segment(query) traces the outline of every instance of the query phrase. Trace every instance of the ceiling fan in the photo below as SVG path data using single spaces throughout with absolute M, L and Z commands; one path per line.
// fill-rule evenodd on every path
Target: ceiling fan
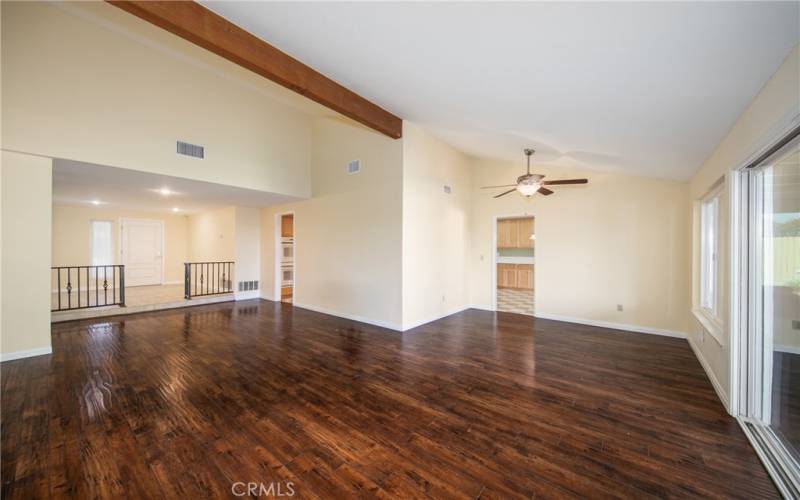
M 588 183 L 588 179 L 569 179 L 549 181 L 543 181 L 544 175 L 538 174 L 531 174 L 530 169 L 530 160 L 535 150 L 527 148 L 523 150 L 527 158 L 527 173 L 517 178 L 516 183 L 511 185 L 489 186 L 482 187 L 481 189 L 490 189 L 512 187 L 511 189 L 493 197 L 498 198 L 517 190 L 525 197 L 531 197 L 537 192 L 544 195 L 548 195 L 553 194 L 553 191 L 543 186 L 578 184 L 584 184 Z

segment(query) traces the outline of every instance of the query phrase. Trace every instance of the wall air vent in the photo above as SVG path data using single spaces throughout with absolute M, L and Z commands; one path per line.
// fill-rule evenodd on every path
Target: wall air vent
M 353 160 L 347 163 L 347 174 L 350 175 L 355 174 L 360 172 L 361 168 L 360 164 L 360 160 Z
M 204 147 L 180 141 L 177 141 L 177 153 L 183 155 L 203 159 L 204 157 Z
M 452 190 L 451 186 L 447 185 L 444 185 L 443 188 L 444 193 L 449 194 L 453 193 L 452 192 Z
M 259 289 L 257 280 L 252 281 L 242 281 L 238 282 L 238 291 L 251 291 Z

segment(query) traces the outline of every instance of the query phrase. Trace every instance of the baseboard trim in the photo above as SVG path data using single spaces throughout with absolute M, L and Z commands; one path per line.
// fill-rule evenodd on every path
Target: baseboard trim
M 704 370 L 714 389 L 727 412 L 732 415 L 729 404 L 729 399 L 723 388 L 701 351 L 695 344 L 691 337 L 687 337 L 687 340 L 691 348 Z
M 337 317 L 351 320 L 393 330 L 395 331 L 402 332 L 402 326 L 384 321 L 368 318 L 361 316 L 343 313 L 329 309 L 303 303 L 293 302 L 294 307 L 311 310 L 312 311 Z
M 468 308 L 473 309 L 495 312 L 495 311 L 490 305 L 476 304 L 472 304 L 468 306 Z
M 677 331 L 632 325 L 580 318 L 535 312 L 533 317 L 544 319 L 587 325 L 632 332 L 672 337 L 677 338 L 688 338 L 685 333 Z
M 800 354 L 800 347 L 781 345 L 777 345 L 777 344 L 773 346 L 773 350 L 780 352 L 791 354 Z
M 274 302 L 278 302 L 277 301 L 273 296 L 266 293 L 267 292 L 262 291 L 259 298 L 270 301 Z
M 468 305 L 464 305 L 455 308 L 447 312 L 422 320 L 415 321 L 403 326 L 402 331 L 407 331 L 424 325 L 463 311 L 472 307 Z
M 52 346 L 34 349 L 0 354 L 0 362 L 4 362 L 9 361 L 31 357 L 52 354 Z
M 252 291 L 234 292 L 234 300 L 237 301 L 255 299 L 261 298 L 260 292 L 257 290 L 250 290 Z

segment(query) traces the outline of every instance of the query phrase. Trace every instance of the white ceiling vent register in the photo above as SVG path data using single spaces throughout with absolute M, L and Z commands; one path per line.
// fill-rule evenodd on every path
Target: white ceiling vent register
M 361 167 L 360 160 L 353 160 L 347 163 L 347 174 L 350 175 L 358 173 L 361 171 Z
M 177 153 L 183 155 L 203 159 L 204 157 L 204 147 L 180 141 L 177 141 Z

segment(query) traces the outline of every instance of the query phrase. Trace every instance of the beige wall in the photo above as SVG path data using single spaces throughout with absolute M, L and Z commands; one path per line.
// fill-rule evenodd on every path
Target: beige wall
M 761 90 L 713 153 L 690 181 L 691 205 L 694 209 L 693 252 L 693 304 L 699 303 L 698 293 L 699 267 L 699 218 L 697 214 L 697 203 L 719 179 L 727 177 L 730 171 L 739 167 L 752 155 L 771 140 L 777 139 L 778 135 L 791 119 L 800 113 L 800 47 L 795 47 L 778 70 Z M 728 302 L 730 298 L 729 245 L 723 244 L 720 249 L 720 255 L 722 287 L 720 300 L 723 326 L 719 341 L 712 336 L 692 314 L 690 319 L 689 338 L 702 361 L 710 370 L 713 381 L 726 399 L 730 394 L 730 330 Z M 725 179 L 720 213 L 723 242 L 728 241 L 729 209 L 728 183 Z
M 468 157 L 445 144 L 414 124 L 405 121 L 403 143 L 403 233 L 402 250 L 403 286 L 403 328 L 409 328 L 462 309 L 469 305 L 469 275 L 471 164 Z M 444 184 L 451 186 L 451 194 L 444 193 Z
M 0 308 L 0 359 L 5 360 L 50 352 L 51 346 L 50 329 L 50 287 L 51 233 L 52 159 L 2 151 L 0 166 L 0 187 L 2 188 L 0 214 L 2 233 L 2 258 L 0 269 L 2 302 Z
M 397 329 L 401 328 L 402 274 L 401 270 L 402 208 L 402 141 L 391 139 L 366 129 L 327 119 L 319 119 L 314 124 L 312 164 L 312 198 L 305 201 L 264 209 L 262 213 L 262 296 L 274 300 L 275 252 L 275 213 L 294 210 L 295 250 L 295 304 L 342 316 L 365 320 Z M 346 164 L 353 159 L 361 159 L 362 171 L 355 175 L 346 175 Z
M 188 230 L 189 238 L 188 253 L 190 262 L 231 261 L 236 261 L 236 241 L 235 237 L 236 219 L 236 207 L 226 207 L 188 216 Z
M 498 199 L 491 198 L 500 190 L 480 190 L 480 186 L 509 184 L 525 170 L 522 159 L 511 164 L 479 159 L 474 162 L 472 186 L 471 302 L 479 307 L 491 308 L 492 302 L 492 237 L 494 216 L 531 215 L 536 217 L 535 309 L 536 315 L 622 325 L 662 333 L 683 334 L 687 328 L 687 312 L 690 304 L 689 265 L 690 210 L 688 206 L 688 186 L 684 183 L 628 176 L 561 169 L 536 165 L 532 170 L 551 179 L 581 177 L 589 178 L 589 185 L 554 187 L 555 194 L 526 199 L 515 192 Z M 617 304 L 623 304 L 623 312 L 617 311 Z
M 307 197 L 310 189 L 311 117 L 275 97 L 290 93 L 248 71 L 103 2 L 2 2 L 2 148 L 12 150 L 164 174 L 290 195 Z M 201 160 L 179 156 L 175 151 L 177 139 L 206 146 L 206 158 Z
M 235 275 L 235 281 L 261 280 L 261 210 L 257 208 L 241 207 L 235 207 L 235 260 L 236 264 Z M 251 295 L 258 297 L 258 292 L 250 294 L 244 294 L 243 297 Z M 260 283 L 260 287 L 265 286 Z
M 91 257 L 90 224 L 92 220 L 105 220 L 113 222 L 112 236 L 114 263 L 120 265 L 119 244 L 119 225 L 122 218 L 157 220 L 164 224 L 164 282 L 169 283 L 183 283 L 183 264 L 188 259 L 188 226 L 187 217 L 182 215 L 104 208 L 63 205 L 54 205 L 52 217 L 53 222 L 52 235 L 52 266 L 64 266 L 91 265 Z

